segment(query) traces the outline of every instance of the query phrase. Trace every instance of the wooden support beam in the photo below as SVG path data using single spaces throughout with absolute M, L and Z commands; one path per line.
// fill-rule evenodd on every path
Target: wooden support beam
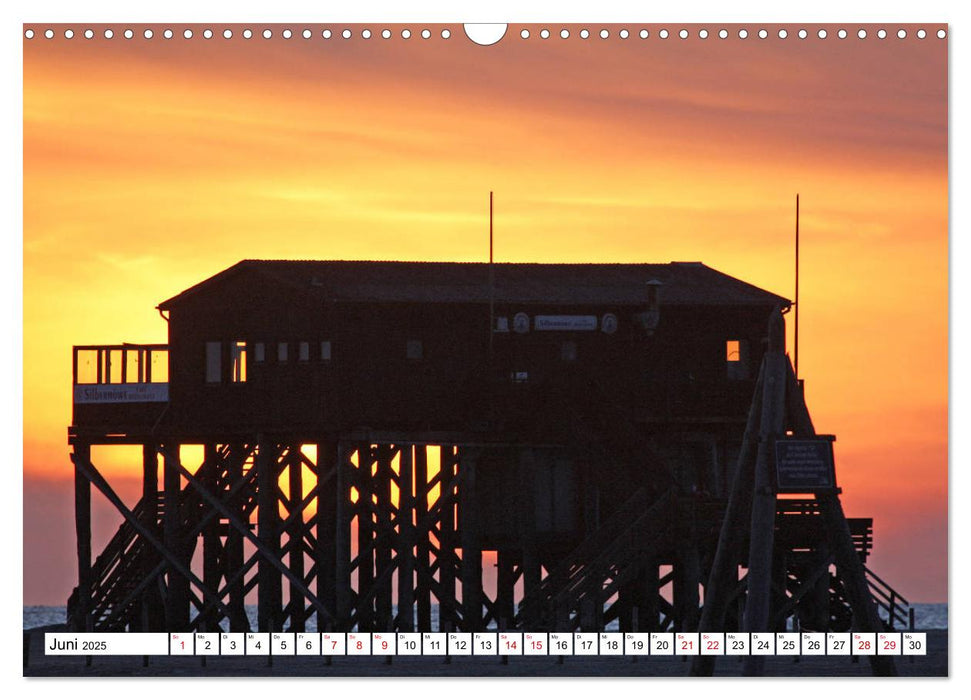
M 463 448 L 459 457 L 459 469 L 461 473 L 459 505 L 462 555 L 461 575 L 464 631 L 469 632 L 480 631 L 482 624 L 482 586 L 481 547 L 479 543 L 476 484 L 476 473 L 478 457 L 476 448 Z
M 391 487 L 393 479 L 392 460 L 396 452 L 392 446 L 384 445 L 376 448 L 376 472 L 372 481 L 376 497 L 375 510 L 375 572 L 383 572 L 388 568 L 392 560 L 392 547 L 395 540 L 392 523 L 392 512 L 394 508 L 391 497 Z M 388 577 L 377 584 L 375 599 L 375 622 L 377 631 L 392 632 L 393 617 L 392 594 L 392 576 Z
M 339 468 L 339 457 L 336 441 L 322 439 L 318 443 L 317 468 L 318 486 L 316 524 L 315 560 L 317 568 L 317 595 L 329 609 L 337 611 L 336 549 L 338 524 L 337 517 L 337 501 L 344 496 L 338 488 L 326 488 L 322 482 L 325 474 L 329 474 Z M 326 620 L 318 617 L 318 630 L 324 631 Z
M 497 554 L 497 590 L 496 607 L 499 620 L 511 624 L 515 616 L 515 585 L 516 579 L 515 568 L 516 554 L 508 549 L 498 549 Z
M 288 540 L 287 549 L 289 568 L 296 579 L 304 580 L 305 569 L 303 539 L 304 523 L 303 511 L 301 505 L 303 497 L 303 481 L 302 476 L 303 464 L 300 445 L 292 445 L 287 462 L 289 496 L 287 500 L 288 515 L 295 516 L 287 527 Z M 292 579 L 289 583 L 290 632 L 305 632 L 305 605 L 303 597 Z
M 399 476 L 398 481 L 399 487 L 398 518 L 399 524 L 398 547 L 400 559 L 398 574 L 398 618 L 396 628 L 403 632 L 413 632 L 415 623 L 415 593 L 414 586 L 415 564 L 415 534 L 414 513 L 415 509 L 414 458 L 415 445 L 405 444 L 400 447 Z
M 705 592 L 704 604 L 699 625 L 699 632 L 723 632 L 729 602 L 738 582 L 738 566 L 742 556 L 741 548 L 751 516 L 752 486 L 757 455 L 764 389 L 765 363 L 763 360 L 756 384 L 734 476 L 714 558 Z M 691 674 L 698 676 L 712 675 L 716 660 L 714 656 L 696 656 L 692 661 Z
M 450 501 L 447 506 L 442 508 L 439 517 L 439 549 L 436 559 L 440 589 L 445 597 L 437 596 L 439 604 L 439 631 L 457 630 L 458 615 L 454 603 L 456 599 L 456 580 L 454 564 L 455 558 L 455 507 Z M 440 489 L 439 499 L 443 499 L 447 491 L 455 487 L 456 469 L 455 447 L 442 445 L 441 450 L 441 469 L 439 477 Z
M 335 629 L 339 631 L 348 631 L 352 613 L 353 597 L 350 566 L 351 558 L 351 526 L 353 515 L 351 499 L 351 489 L 354 467 L 350 460 L 353 448 L 351 444 L 345 441 L 338 441 L 337 480 L 335 504 L 336 516 L 335 551 L 335 587 L 336 613 Z
M 784 432 L 786 372 L 784 320 L 778 310 L 769 317 L 769 345 L 765 357 L 764 389 L 759 444 L 753 481 L 751 526 L 748 562 L 748 591 L 743 621 L 743 630 L 748 633 L 769 631 L 774 531 L 776 512 L 776 498 L 773 486 L 774 445 L 776 440 Z M 764 668 L 764 656 L 752 656 L 745 659 L 745 675 L 761 675 Z
M 73 460 L 75 467 L 74 490 L 75 520 L 78 572 L 78 605 L 74 622 L 76 631 L 89 632 L 93 630 L 93 622 L 91 618 L 91 590 L 92 586 L 91 563 L 91 498 L 90 481 L 79 464 L 90 463 L 90 445 L 86 443 L 75 443 Z
M 650 632 L 659 631 L 659 603 L 661 597 L 659 579 L 659 569 L 657 557 L 651 556 L 645 558 L 642 569 L 638 576 L 636 605 L 637 609 L 636 621 L 638 632 Z
M 158 531 L 158 454 L 154 443 L 144 443 L 142 453 L 142 486 L 141 511 L 146 527 Z M 158 586 L 148 585 L 137 602 L 141 608 L 141 631 L 162 631 L 164 627 L 164 603 Z M 145 557 L 142 572 L 143 577 L 151 576 L 154 568 L 151 558 Z
M 535 450 L 530 447 L 523 447 L 518 452 L 518 476 L 517 529 L 522 548 L 523 594 L 524 601 L 534 599 L 532 595 L 540 586 L 542 577 L 536 533 L 534 490 Z M 527 628 L 537 620 L 538 611 L 530 604 L 528 609 L 520 611 Z
M 170 566 L 167 573 L 167 587 L 165 603 L 167 631 L 187 631 L 189 620 L 189 579 L 180 570 L 189 567 L 185 556 L 186 544 L 182 539 L 181 533 L 183 520 L 181 505 L 181 484 L 180 475 L 176 464 L 178 460 L 172 458 L 167 452 L 163 463 L 164 505 L 163 539 L 165 546 L 178 560 L 182 567 Z M 166 444 L 167 450 L 178 453 L 178 445 Z
M 218 533 L 218 521 L 214 518 L 202 529 L 203 551 L 203 580 L 210 590 L 217 591 L 222 577 L 222 564 L 223 546 Z M 208 442 L 204 447 L 204 462 L 197 475 L 209 488 L 215 490 L 218 486 L 218 472 L 221 467 L 221 457 L 216 445 Z M 204 616 L 199 627 L 203 631 L 214 631 L 219 629 L 219 618 L 211 598 L 206 595 L 205 604 L 213 611 Z
M 278 479 L 279 475 L 279 448 L 261 437 L 258 441 L 256 457 L 258 511 L 257 516 L 258 539 L 266 550 L 276 552 L 280 550 Z M 261 632 L 281 632 L 282 596 L 280 572 L 265 558 L 258 561 L 258 627 Z
M 229 625 L 231 632 L 243 632 L 250 631 L 250 625 L 246 614 L 243 587 L 243 576 L 238 577 L 231 583 L 232 572 L 240 571 L 243 567 L 244 556 L 243 537 L 237 529 L 229 527 L 226 535 L 224 561 L 226 583 L 228 595 Z M 245 509 L 245 499 L 241 499 L 238 504 L 234 503 L 237 484 L 248 483 L 244 478 L 243 469 L 246 458 L 251 452 L 247 446 L 240 444 L 230 445 L 230 457 L 227 461 L 226 470 L 226 477 L 230 486 L 227 502 L 233 513 L 241 522 L 249 523 L 249 514 Z
M 433 631 L 431 625 L 431 588 L 423 582 L 423 576 L 430 578 L 430 528 L 417 525 L 425 522 L 425 517 L 428 512 L 429 486 L 427 458 L 427 445 L 414 445 L 414 479 L 415 485 L 414 514 L 416 525 L 414 532 L 416 551 L 415 567 L 417 574 L 417 587 L 415 593 L 417 606 L 417 631 L 426 632 Z
M 358 630 L 371 632 L 374 628 L 374 598 L 370 594 L 374 579 L 374 553 L 372 543 L 374 532 L 373 472 L 374 458 L 371 443 L 358 443 L 358 466 L 356 483 L 359 495 L 357 505 L 358 544 L 357 566 L 358 580 L 357 589 L 358 599 L 357 608 Z

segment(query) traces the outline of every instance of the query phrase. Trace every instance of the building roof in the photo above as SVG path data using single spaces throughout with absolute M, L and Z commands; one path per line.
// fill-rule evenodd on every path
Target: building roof
M 660 282 L 660 302 L 665 305 L 726 305 L 791 306 L 791 301 L 706 266 L 699 262 L 673 262 L 664 264 L 592 264 L 498 263 L 494 264 L 494 300 L 498 303 L 539 303 L 553 305 L 639 305 L 646 301 L 648 281 Z M 251 278 L 253 284 L 268 283 L 278 287 L 286 287 L 333 302 L 488 303 L 490 298 L 489 263 L 350 261 L 244 260 L 218 274 L 161 303 L 158 308 L 168 310 L 207 293 L 215 293 L 224 282 L 241 275 Z

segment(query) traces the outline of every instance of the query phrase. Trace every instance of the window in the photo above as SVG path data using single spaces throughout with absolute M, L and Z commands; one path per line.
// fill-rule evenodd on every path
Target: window
M 298 358 L 300 362 L 309 362 L 309 342 L 300 342 L 298 346 Z
M 283 363 L 288 362 L 288 343 L 284 342 L 279 342 L 277 350 L 277 356 L 278 362 Z
M 254 344 L 253 353 L 253 359 L 255 363 L 263 363 L 265 360 L 265 343 L 259 342 Z
M 743 340 L 726 340 L 726 359 L 727 375 L 728 379 L 739 380 L 745 380 L 749 378 L 748 373 L 748 368 L 749 360 L 748 356 L 747 341 Z
M 423 359 L 423 350 L 422 341 L 418 340 L 408 340 L 406 346 L 406 357 L 410 360 L 419 360 Z
M 245 341 L 237 341 L 233 344 L 232 363 L 232 381 L 235 383 L 243 383 L 247 381 L 247 345 Z
M 322 341 L 320 344 L 320 360 L 327 361 L 331 360 L 331 341 Z
M 206 342 L 206 383 L 218 383 L 222 381 L 221 370 L 221 343 L 217 341 Z

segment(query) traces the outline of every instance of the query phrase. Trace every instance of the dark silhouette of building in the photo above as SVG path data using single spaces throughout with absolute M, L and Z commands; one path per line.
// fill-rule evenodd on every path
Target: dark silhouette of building
M 69 605 L 74 626 L 102 629 L 247 629 L 243 597 L 257 590 L 261 630 L 302 630 L 313 615 L 320 629 L 428 630 L 436 602 L 442 628 L 597 629 L 616 619 L 623 630 L 696 629 L 700 618 L 699 584 L 709 580 L 737 466 L 745 460 L 745 431 L 754 397 L 760 395 L 772 324 L 791 302 L 696 262 L 660 264 L 509 264 L 246 260 L 158 305 L 169 326 L 169 345 L 77 346 L 74 355 L 74 415 L 70 436 L 77 473 L 80 584 Z M 830 549 L 817 502 L 811 497 L 778 499 L 773 550 L 773 629 L 795 616 L 806 629 L 847 629 L 852 611 L 839 576 L 830 572 Z M 119 503 L 126 522 L 98 559 L 90 563 L 89 484 L 113 494 L 89 457 L 91 444 L 143 445 L 144 498 L 132 512 Z M 871 522 L 848 520 L 861 562 L 871 547 Z M 196 471 L 180 463 L 180 445 L 203 444 L 206 459 Z M 725 627 L 740 627 L 744 584 L 725 607 Z M 788 369 L 776 383 L 802 405 L 802 388 Z M 482 552 L 496 552 L 497 582 L 482 576 Z M 784 358 L 784 331 L 776 330 L 777 355 Z M 899 602 L 889 603 L 889 622 L 901 613 Z

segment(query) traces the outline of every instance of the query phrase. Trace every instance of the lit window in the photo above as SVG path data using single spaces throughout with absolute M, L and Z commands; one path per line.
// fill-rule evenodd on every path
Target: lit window
M 726 356 L 727 378 L 731 380 L 745 380 L 749 379 L 749 369 L 748 342 L 745 340 L 726 340 Z
M 222 381 L 221 372 L 221 343 L 217 341 L 206 343 L 206 383 L 218 383 Z
M 288 343 L 282 342 L 278 343 L 277 356 L 278 362 L 283 363 L 288 362 Z
M 406 358 L 412 360 L 421 360 L 423 357 L 423 348 L 421 340 L 408 340 L 406 346 Z
M 265 360 L 265 343 L 259 342 L 254 344 L 253 352 L 253 356 L 254 362 L 259 363 L 263 363 Z
M 233 346 L 232 364 L 233 368 L 232 381 L 236 383 L 243 383 L 247 381 L 247 345 L 245 341 L 236 341 Z
M 298 346 L 298 358 L 300 362 L 305 362 L 309 361 L 309 342 L 300 342 Z
M 741 359 L 740 341 L 736 340 L 728 340 L 726 343 L 726 360 L 729 362 L 739 362 Z
M 331 341 L 322 341 L 320 344 L 320 359 L 328 362 L 331 358 Z

